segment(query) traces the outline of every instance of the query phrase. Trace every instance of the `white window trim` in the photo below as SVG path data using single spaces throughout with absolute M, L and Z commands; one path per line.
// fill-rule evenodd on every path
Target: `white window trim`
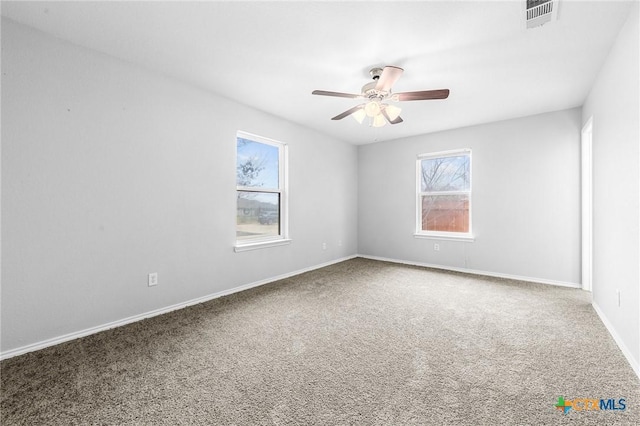
M 472 196 L 473 178 L 472 169 L 473 165 L 472 156 L 472 150 L 469 148 L 460 149 L 421 154 L 417 156 L 416 165 L 416 220 L 414 237 L 426 239 L 453 240 L 471 242 L 475 241 L 472 224 L 473 207 Z M 468 191 L 448 191 L 438 192 L 438 195 L 447 195 L 464 193 L 469 195 L 469 232 L 465 233 L 440 231 L 422 231 L 422 205 L 421 200 L 424 193 L 421 190 L 421 162 L 426 159 L 458 156 L 461 154 L 468 154 L 470 162 L 469 166 L 471 177 L 470 186 Z
M 233 247 L 235 252 L 241 252 L 254 250 L 266 248 L 273 247 L 281 246 L 290 244 L 293 241 L 290 239 L 280 239 L 274 240 L 272 239 L 267 241 L 257 242 L 255 239 L 250 242 L 242 244 L 237 244 Z
M 280 188 L 265 188 L 245 187 L 236 185 L 236 191 L 249 191 L 259 189 L 259 192 L 280 193 L 280 235 L 276 236 L 260 237 L 240 241 L 236 239 L 234 247 L 234 252 L 241 252 L 290 244 L 292 240 L 289 238 L 288 205 L 288 144 L 272 139 L 242 131 L 237 131 L 236 138 L 248 139 L 257 142 L 277 147 L 279 155 L 279 176 Z M 237 209 L 237 203 L 234 207 Z
M 462 241 L 471 242 L 475 241 L 475 236 L 469 233 L 438 232 L 433 231 L 429 233 L 415 233 L 414 238 L 425 239 L 445 240 L 458 241 Z M 461 234 L 459 235 L 452 235 L 454 234 Z

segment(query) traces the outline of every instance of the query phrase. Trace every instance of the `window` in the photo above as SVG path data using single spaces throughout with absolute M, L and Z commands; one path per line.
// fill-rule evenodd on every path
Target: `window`
M 287 146 L 279 142 L 258 136 L 238 131 L 236 145 L 236 189 L 237 193 L 236 218 L 236 242 L 235 251 L 241 251 L 277 245 L 288 243 L 287 222 L 287 205 L 286 178 Z
M 417 166 L 417 204 L 416 237 L 429 237 L 463 239 L 472 239 L 471 230 L 471 149 L 461 150 L 418 155 Z

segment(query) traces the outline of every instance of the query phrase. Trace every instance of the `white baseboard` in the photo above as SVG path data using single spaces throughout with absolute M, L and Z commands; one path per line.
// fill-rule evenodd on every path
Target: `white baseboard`
M 0 353 L 0 360 L 6 359 L 83 337 L 107 330 L 125 325 L 145 319 L 168 313 L 176 310 L 242 291 L 287 278 L 355 258 L 358 255 L 352 255 L 280 275 L 261 280 L 211 294 L 184 302 L 176 304 L 111 322 L 38 342 Z
M 630 351 L 621 338 L 611 323 L 600 308 L 595 302 L 591 302 L 594 309 L 612 337 L 626 358 L 632 368 L 638 377 L 640 378 L 640 365 L 638 360 L 634 359 Z
M 544 284 L 574 288 L 581 288 L 581 284 L 561 281 L 538 278 L 499 273 L 493 272 L 482 271 L 464 268 L 445 266 L 441 265 L 424 263 L 374 256 L 358 254 L 357 257 L 369 259 L 416 266 L 438 269 L 442 270 L 466 273 L 477 275 L 486 276 L 516 280 Z
M 579 284 L 550 280 L 479 271 L 463 268 L 449 267 L 418 262 L 413 262 L 375 256 L 361 255 L 352 255 L 266 279 L 261 280 L 211 294 L 205 296 L 122 319 L 42 341 L 0 353 L 0 360 L 6 359 L 48 347 L 128 324 L 167 313 L 190 306 L 263 285 L 358 257 L 374 260 L 460 272 L 488 276 L 576 288 L 580 288 Z M 621 350 L 637 376 L 640 378 L 640 364 L 632 357 L 631 353 L 597 304 L 592 303 L 594 309 L 609 332 Z

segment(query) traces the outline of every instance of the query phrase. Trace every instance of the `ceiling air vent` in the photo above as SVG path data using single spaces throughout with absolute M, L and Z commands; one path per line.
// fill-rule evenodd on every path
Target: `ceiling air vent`
M 557 18 L 558 4 L 558 0 L 526 0 L 526 26 L 528 29 L 540 26 Z

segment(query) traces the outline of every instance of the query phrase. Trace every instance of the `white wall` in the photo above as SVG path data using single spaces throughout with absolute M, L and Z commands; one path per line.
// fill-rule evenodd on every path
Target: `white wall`
M 639 194 L 640 167 L 639 48 L 639 5 L 635 3 L 584 105 L 582 119 L 584 123 L 593 116 L 593 302 L 637 372 L 640 375 L 640 256 L 640 221 Z M 621 290 L 621 304 L 618 308 L 616 290 Z
M 355 147 L 113 58 L 69 44 L 4 19 L 2 25 L 2 228 L 1 351 L 5 353 L 33 344 L 258 281 L 339 259 L 356 253 L 357 187 L 357 151 Z M 291 245 L 235 254 L 235 136 L 238 129 L 289 143 Z M 159 285 L 150 289 L 147 285 L 147 273 L 159 272 Z
M 453 130 L 359 147 L 359 254 L 438 266 L 471 270 L 498 275 L 505 275 L 578 286 L 580 279 L 580 110 L 568 110 Z M 423 153 L 451 150 L 459 148 L 472 148 L 472 209 L 474 242 L 446 241 L 414 238 L 416 202 L 416 155 Z M 440 245 L 440 251 L 434 251 L 434 241 Z

